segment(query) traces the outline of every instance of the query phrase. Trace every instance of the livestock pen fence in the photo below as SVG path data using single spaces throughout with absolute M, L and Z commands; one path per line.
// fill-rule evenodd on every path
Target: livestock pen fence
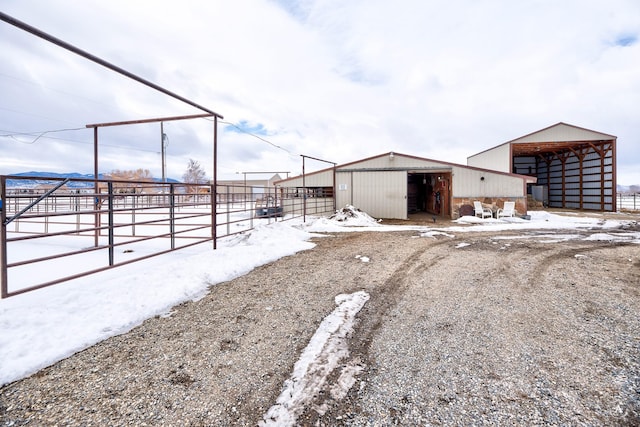
M 636 211 L 640 210 L 640 193 L 617 193 L 617 207 L 619 211 L 623 210 L 627 210 Z
M 60 283 L 196 245 L 210 244 L 213 251 L 220 240 L 253 229 L 256 225 L 333 212 L 335 208 L 332 194 L 319 194 L 311 189 L 270 188 L 253 186 L 155 182 L 82 179 L 78 178 L 51 178 L 16 176 L 0 176 L 0 227 L 0 263 L 1 297 L 5 298 Z M 255 208 L 264 204 L 277 208 L 265 212 Z

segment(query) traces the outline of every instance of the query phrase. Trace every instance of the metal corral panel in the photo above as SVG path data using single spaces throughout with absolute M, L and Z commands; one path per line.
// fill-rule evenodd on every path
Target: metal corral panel
M 467 163 L 470 166 L 476 167 L 509 173 L 511 161 L 510 157 L 511 153 L 509 144 L 504 144 L 491 149 L 469 157 L 468 156 Z
M 402 219 L 407 219 L 407 171 L 352 171 L 342 172 L 338 171 L 336 180 L 337 184 L 337 208 L 350 204 L 366 212 L 375 218 Z
M 453 197 L 458 198 L 469 198 L 522 197 L 526 194 L 522 176 L 513 176 L 496 173 L 486 170 L 481 170 L 462 167 L 454 167 L 453 172 L 452 183 Z

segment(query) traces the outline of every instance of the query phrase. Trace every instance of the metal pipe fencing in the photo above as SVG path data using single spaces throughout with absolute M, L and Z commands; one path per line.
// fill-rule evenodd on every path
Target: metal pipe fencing
M 627 210 L 636 211 L 640 210 L 640 193 L 618 193 L 616 198 L 617 202 L 617 208 L 620 212 L 620 210 Z
M 3 204 L 0 213 L 0 265 L 1 297 L 5 298 L 132 263 L 170 252 L 209 242 L 214 250 L 216 241 L 253 229 L 256 224 L 288 220 L 306 215 L 322 215 L 333 211 L 333 198 L 320 197 L 307 199 L 306 208 L 302 198 L 291 197 L 285 189 L 223 185 L 197 184 L 81 179 L 73 179 L 37 203 L 37 199 L 60 182 L 52 177 L 35 189 L 27 186 L 36 179 L 42 181 L 42 177 L 0 176 L 0 198 Z M 262 210 L 265 204 L 269 207 L 270 202 L 273 209 Z M 13 185 L 7 188 L 9 177 Z

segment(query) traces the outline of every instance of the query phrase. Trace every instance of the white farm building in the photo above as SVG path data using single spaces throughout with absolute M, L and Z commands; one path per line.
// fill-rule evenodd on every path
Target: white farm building
M 456 218 L 462 215 L 473 215 L 473 202 L 477 200 L 494 209 L 503 207 L 504 201 L 515 201 L 518 213 L 525 214 L 527 209 L 527 185 L 537 182 L 534 177 L 485 169 L 390 152 L 376 156 L 276 182 L 276 187 L 281 189 L 281 197 L 286 210 L 286 199 L 294 197 L 331 197 L 334 193 L 336 207 L 352 205 L 377 218 L 408 219 L 410 214 L 422 212 L 445 218 Z
M 530 189 L 535 199 L 542 200 L 546 207 L 608 211 L 616 211 L 616 137 L 611 135 L 567 124 L 562 122 L 510 141 L 469 157 L 467 161 L 467 165 L 506 172 L 519 173 L 537 178 L 537 185 Z
M 504 207 L 505 200 L 514 202 L 518 215 L 526 214 L 531 203 L 552 207 L 612 211 L 616 210 L 615 147 L 617 137 L 562 123 L 549 127 L 502 144 L 468 158 L 467 165 L 463 165 L 391 152 L 276 182 L 285 211 L 288 199 L 301 198 L 331 198 L 335 195 L 335 207 L 340 208 L 350 204 L 377 218 L 408 219 L 411 214 L 423 212 L 439 217 L 456 219 L 461 216 L 474 214 L 473 203 L 477 200 L 494 211 Z

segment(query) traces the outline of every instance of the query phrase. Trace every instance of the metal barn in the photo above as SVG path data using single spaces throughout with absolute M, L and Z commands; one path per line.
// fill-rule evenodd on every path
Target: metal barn
M 445 162 L 390 152 L 384 154 L 295 177 L 276 182 L 286 206 L 286 199 L 292 197 L 321 197 L 334 194 L 337 208 L 352 205 L 377 218 L 398 219 L 408 219 L 410 215 L 424 212 L 441 218 L 456 218 L 463 215 L 473 215 L 473 201 L 479 200 L 486 206 L 495 209 L 503 207 L 504 201 L 514 201 L 519 214 L 527 213 L 527 185 L 537 182 L 534 177 Z
M 567 124 L 562 122 L 521 137 L 469 157 L 467 161 L 469 166 L 486 168 L 499 171 L 516 173 L 537 178 L 537 185 L 530 185 L 529 192 L 534 199 L 548 207 L 608 211 L 616 211 L 616 143 L 617 137 Z

